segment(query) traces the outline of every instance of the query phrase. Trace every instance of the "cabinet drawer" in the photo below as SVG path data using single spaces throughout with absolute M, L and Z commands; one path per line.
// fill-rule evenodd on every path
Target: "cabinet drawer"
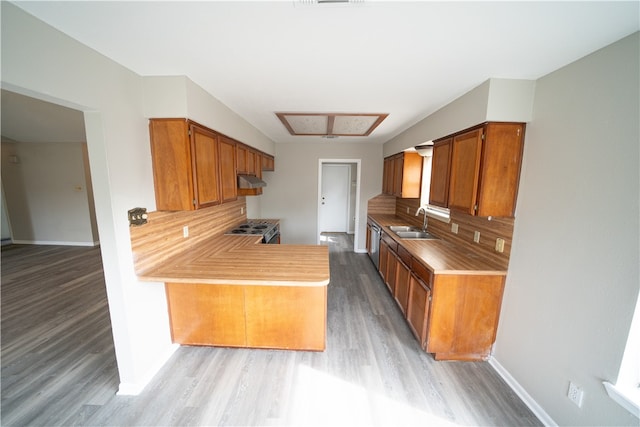
M 424 281 L 427 286 L 431 287 L 433 283 L 433 273 L 429 270 L 420 262 L 416 258 L 412 258 L 411 264 L 411 268 L 414 274 L 422 280 Z
M 397 243 L 391 236 L 386 233 L 382 232 L 382 239 L 389 247 L 392 251 L 397 252 L 398 248 L 398 244 Z
M 412 258 L 409 252 L 403 246 L 399 245 L 398 246 L 397 254 L 404 264 L 410 267 Z

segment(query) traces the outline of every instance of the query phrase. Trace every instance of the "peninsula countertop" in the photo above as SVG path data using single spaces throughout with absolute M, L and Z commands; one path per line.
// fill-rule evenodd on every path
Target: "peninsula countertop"
M 211 237 L 174 255 L 160 264 L 138 275 L 141 280 L 178 283 L 191 283 L 237 285 L 288 286 L 328 286 L 330 279 L 328 246 L 275 244 L 260 244 L 261 236 L 243 236 L 218 234 Z

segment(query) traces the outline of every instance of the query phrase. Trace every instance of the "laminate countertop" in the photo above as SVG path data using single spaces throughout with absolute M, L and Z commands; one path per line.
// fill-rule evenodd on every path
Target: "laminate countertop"
M 465 248 L 440 238 L 427 240 L 419 239 L 401 239 L 387 227 L 394 225 L 407 225 L 406 220 L 391 214 L 369 214 L 368 217 L 379 225 L 382 229 L 400 245 L 410 252 L 413 257 L 417 259 L 435 274 L 478 275 L 506 275 L 507 271 L 498 265 Z
M 244 236 L 219 234 L 211 237 L 175 255 L 156 266 L 138 275 L 140 280 L 177 283 L 192 283 L 234 285 L 293 286 L 328 286 L 330 277 L 328 246 L 273 244 L 260 244 L 262 236 Z

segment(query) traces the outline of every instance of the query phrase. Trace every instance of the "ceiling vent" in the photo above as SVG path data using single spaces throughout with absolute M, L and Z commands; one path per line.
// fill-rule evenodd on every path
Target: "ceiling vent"
M 276 114 L 291 135 L 298 136 L 367 136 L 389 115 L 379 113 L 375 114 L 371 113 L 288 113 L 280 112 Z

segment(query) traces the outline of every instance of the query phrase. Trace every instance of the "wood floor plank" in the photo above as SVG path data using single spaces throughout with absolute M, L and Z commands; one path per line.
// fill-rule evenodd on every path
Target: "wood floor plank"
M 139 396 L 117 396 L 118 376 L 99 249 L 43 246 L 11 246 L 2 248 L 1 329 L 2 361 L 0 425 L 6 426 L 189 426 L 216 425 L 541 425 L 534 415 L 486 362 L 438 362 L 420 349 L 395 302 L 366 254 L 354 254 L 352 237 L 344 234 L 327 234 L 324 243 L 330 247 L 331 283 L 328 288 L 327 349 L 323 352 L 303 352 L 182 346 Z

